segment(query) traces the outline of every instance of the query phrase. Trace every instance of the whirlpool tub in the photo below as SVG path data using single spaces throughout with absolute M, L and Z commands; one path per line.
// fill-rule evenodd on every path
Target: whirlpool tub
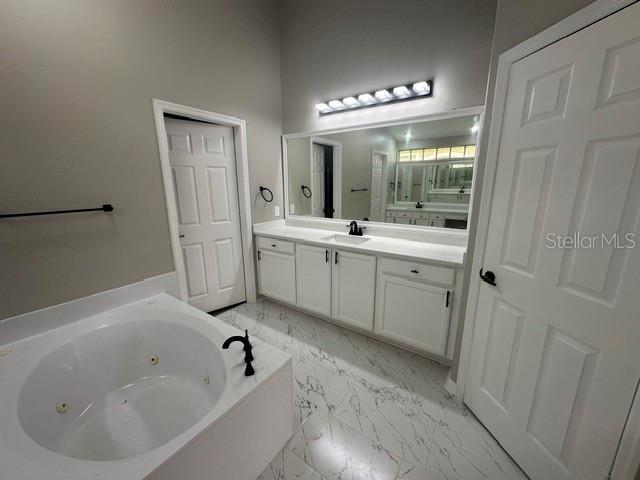
M 291 435 L 293 422 L 291 357 L 253 338 L 255 376 L 245 377 L 242 347 L 236 343 L 228 350 L 220 349 L 224 339 L 241 333 L 219 320 L 165 294 L 142 300 L 0 348 L 0 464 L 7 479 L 168 479 L 253 480 L 275 455 Z

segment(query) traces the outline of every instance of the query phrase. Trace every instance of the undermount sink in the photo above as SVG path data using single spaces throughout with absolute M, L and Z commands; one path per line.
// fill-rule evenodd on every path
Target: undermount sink
M 339 234 L 335 234 L 325 237 L 321 239 L 323 240 L 339 244 L 348 245 L 359 245 L 370 240 L 369 238 L 358 236 Z

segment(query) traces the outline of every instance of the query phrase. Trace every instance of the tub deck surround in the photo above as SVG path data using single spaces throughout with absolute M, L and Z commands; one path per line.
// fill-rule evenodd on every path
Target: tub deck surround
M 461 246 L 460 236 L 457 232 L 451 234 L 451 243 L 441 243 L 448 240 L 443 233 L 440 241 L 422 241 L 368 234 L 362 235 L 369 240 L 358 245 L 339 244 L 323 239 L 337 233 L 348 234 L 348 230 L 345 226 L 339 230 L 314 228 L 295 225 L 281 221 L 254 224 L 253 229 L 254 235 L 279 239 L 302 242 L 313 245 L 329 248 L 337 248 L 375 255 L 376 254 L 404 259 L 430 262 L 455 267 L 463 267 L 466 253 L 466 238 Z M 342 223 L 348 224 L 348 220 Z
M 0 403 L 3 407 L 3 413 L 0 417 L 0 453 L 1 477 L 15 480 L 43 478 L 52 479 L 143 479 L 160 467 L 166 465 L 180 451 L 182 455 L 190 450 L 187 446 L 199 443 L 246 403 L 247 399 L 269 387 L 271 378 L 280 377 L 285 368 L 291 370 L 291 356 L 252 336 L 255 376 L 244 377 L 243 352 L 238 344 L 223 352 L 220 347 L 227 337 L 240 334 L 237 329 L 166 294 L 161 294 L 90 317 L 45 333 L 3 346 L 4 355 L 0 357 Z M 50 404 L 50 413 L 54 419 L 61 414 L 55 410 L 65 407 L 58 402 L 65 401 L 47 387 L 47 381 L 54 385 L 56 379 L 42 377 L 40 369 L 48 369 L 46 362 L 56 360 L 65 361 L 54 357 L 77 341 L 80 354 L 83 339 L 100 334 L 99 328 L 106 332 L 138 322 L 146 322 L 171 329 L 171 325 L 218 349 L 224 364 L 218 367 L 219 373 L 211 372 L 210 383 L 223 382 L 222 391 L 208 397 L 202 417 L 184 431 L 153 450 L 124 458 L 99 461 L 78 459 L 55 452 L 42 446 L 26 433 L 17 414 L 20 407 L 22 420 L 28 422 L 28 408 L 38 408 L 32 403 L 44 399 Z M 79 365 L 77 390 L 82 390 L 82 382 L 100 382 L 106 380 L 101 372 L 89 370 L 97 368 L 98 362 L 91 367 Z M 127 369 L 126 363 L 132 356 L 130 351 L 119 351 L 116 343 L 112 352 L 120 361 L 121 367 Z M 173 336 L 166 332 L 167 342 L 161 347 L 182 348 L 177 343 L 179 335 Z M 199 359 L 198 353 L 187 344 L 187 358 Z M 72 398 L 67 407 L 67 415 L 78 414 Z M 160 354 L 157 365 L 173 360 Z M 111 349 L 106 345 L 97 355 L 103 355 Z M 70 398 L 77 393 L 75 388 L 68 392 Z M 212 355 L 204 355 L 202 359 L 206 362 Z M 42 432 L 31 431 L 31 435 L 38 436 Z M 48 423 L 39 428 L 52 428 Z M 202 371 L 196 374 L 202 380 Z M 286 441 L 286 437 L 273 442 Z M 288 429 L 291 434 L 291 421 Z

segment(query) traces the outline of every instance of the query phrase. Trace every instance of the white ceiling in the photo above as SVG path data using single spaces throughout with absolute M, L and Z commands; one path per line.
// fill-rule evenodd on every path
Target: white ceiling
M 476 121 L 476 116 L 468 116 L 466 117 L 460 117 L 451 119 L 431 121 L 387 127 L 388 132 L 398 141 L 405 142 L 407 131 L 411 132 L 411 141 L 425 139 L 466 135 L 472 134 L 470 130 Z

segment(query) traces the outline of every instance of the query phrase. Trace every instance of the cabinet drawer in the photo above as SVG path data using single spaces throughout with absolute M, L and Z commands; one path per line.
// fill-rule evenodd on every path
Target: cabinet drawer
M 442 214 L 437 214 L 433 213 L 435 214 L 431 214 L 431 219 L 434 220 L 442 220 L 444 219 L 444 215 Z
M 386 217 L 389 218 L 394 218 L 396 216 L 395 212 L 389 211 L 386 212 Z
M 405 277 L 419 279 L 430 282 L 444 285 L 453 286 L 455 279 L 455 269 L 422 263 L 386 258 L 380 259 L 380 270 L 385 273 L 400 275 Z
M 429 213 L 414 213 L 413 216 L 414 218 L 419 219 L 427 219 L 431 216 L 430 215 Z
M 412 213 L 408 212 L 400 211 L 402 212 L 397 212 L 396 215 L 399 218 L 411 218 L 411 214 Z
M 293 255 L 295 251 L 295 247 L 293 242 L 287 241 L 264 237 L 257 237 L 257 247 L 260 249 L 271 250 Z

